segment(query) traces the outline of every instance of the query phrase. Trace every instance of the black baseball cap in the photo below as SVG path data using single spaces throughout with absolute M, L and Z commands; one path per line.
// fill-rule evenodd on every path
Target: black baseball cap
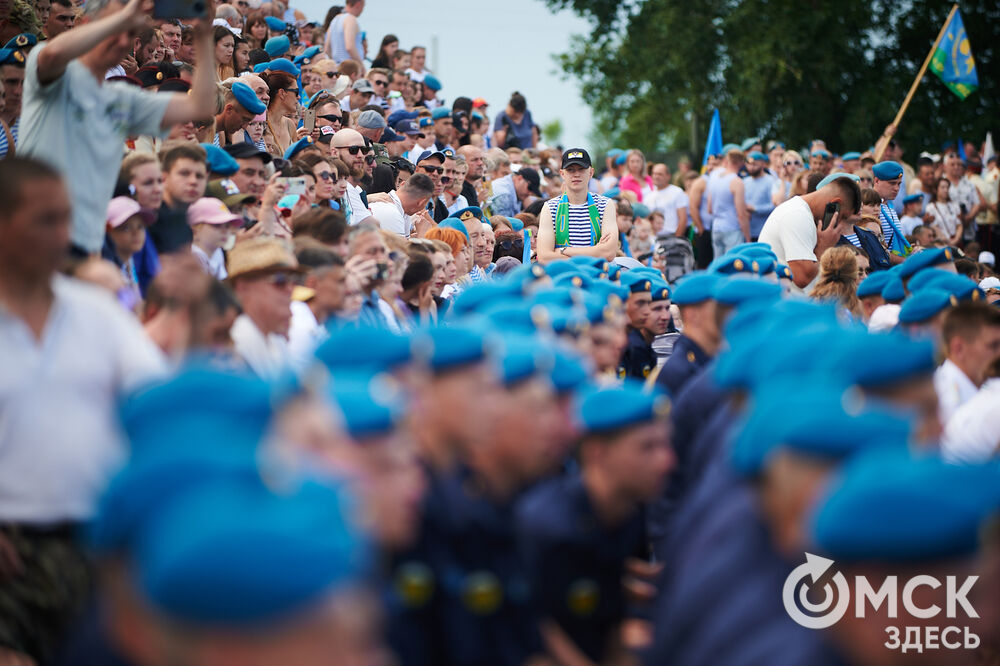
M 579 165 L 588 168 L 592 166 L 592 162 L 588 152 L 581 148 L 571 148 L 563 153 L 561 167 L 564 169 L 571 165 Z
M 522 168 L 515 173 L 528 181 L 529 191 L 537 196 L 542 196 L 540 189 L 540 177 L 537 171 L 531 168 Z
M 272 156 L 265 151 L 262 151 L 252 144 L 244 142 L 237 142 L 224 147 L 223 150 L 235 159 L 247 159 L 255 157 L 261 158 L 265 164 L 271 162 Z

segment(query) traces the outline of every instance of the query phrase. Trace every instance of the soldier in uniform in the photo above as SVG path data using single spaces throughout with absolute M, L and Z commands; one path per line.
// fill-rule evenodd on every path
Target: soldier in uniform
M 643 330 L 649 317 L 654 279 L 647 274 L 630 271 L 621 276 L 620 283 L 629 289 L 629 295 L 624 306 L 628 322 L 627 329 L 627 345 L 619 362 L 618 375 L 620 379 L 628 377 L 644 381 L 656 365 L 656 358 L 651 345 L 651 340 L 646 339 Z
M 683 324 L 683 331 L 674 346 L 673 352 L 661 369 L 656 379 L 657 384 L 673 397 L 679 395 L 685 384 L 716 354 L 721 343 L 721 335 L 715 315 L 715 303 L 712 297 L 712 291 L 719 278 L 714 273 L 695 273 L 680 281 L 675 288 L 672 299 L 679 307 Z

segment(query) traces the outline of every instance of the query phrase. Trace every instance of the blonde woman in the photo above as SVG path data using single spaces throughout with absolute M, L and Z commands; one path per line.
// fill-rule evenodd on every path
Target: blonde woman
M 777 173 L 778 179 L 772 190 L 772 202 L 777 206 L 792 197 L 793 186 L 796 180 L 797 175 L 803 171 L 804 167 L 804 163 L 801 156 L 797 151 L 789 150 L 784 153 L 783 159 Z
M 810 294 L 811 299 L 823 301 L 834 301 L 852 316 L 861 319 L 862 313 L 859 300 L 856 293 L 859 280 L 859 265 L 857 257 L 858 251 L 852 246 L 839 245 L 826 250 L 820 258 L 820 274 L 816 285 Z

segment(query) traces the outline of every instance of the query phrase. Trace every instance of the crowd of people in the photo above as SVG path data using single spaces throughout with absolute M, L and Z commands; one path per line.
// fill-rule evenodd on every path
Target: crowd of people
M 373 50 L 362 27 L 365 0 L 348 0 L 317 24 L 279 0 L 212 5 L 205 17 L 152 19 L 153 0 L 0 0 L 0 255 L 0 664 L 359 664 L 450 665 L 998 663 L 1000 638 L 1000 446 L 1000 279 L 996 275 L 998 166 L 990 145 L 950 144 L 907 165 L 893 125 L 867 151 L 834 153 L 819 139 L 799 151 L 756 137 L 672 169 L 637 150 L 610 149 L 596 165 L 588 149 L 545 146 L 521 92 L 493 115 L 472 82 L 443 81 L 426 68 L 426 49 L 387 34 Z M 954 585 L 906 587 L 922 609 L 938 605 L 975 643 L 912 655 L 891 644 L 892 631 L 931 638 L 942 617 L 897 615 L 895 600 L 819 631 L 800 624 L 782 602 L 782 585 L 810 553 L 835 560 L 834 570 L 878 587 L 891 576 L 976 577 L 955 616 Z

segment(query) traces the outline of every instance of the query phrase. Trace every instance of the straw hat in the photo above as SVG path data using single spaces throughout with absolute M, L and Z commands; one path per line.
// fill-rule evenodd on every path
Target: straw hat
M 230 280 L 251 274 L 284 271 L 301 273 L 297 260 L 289 244 L 282 240 L 275 238 L 254 238 L 236 244 L 228 254 L 227 267 L 228 276 Z

